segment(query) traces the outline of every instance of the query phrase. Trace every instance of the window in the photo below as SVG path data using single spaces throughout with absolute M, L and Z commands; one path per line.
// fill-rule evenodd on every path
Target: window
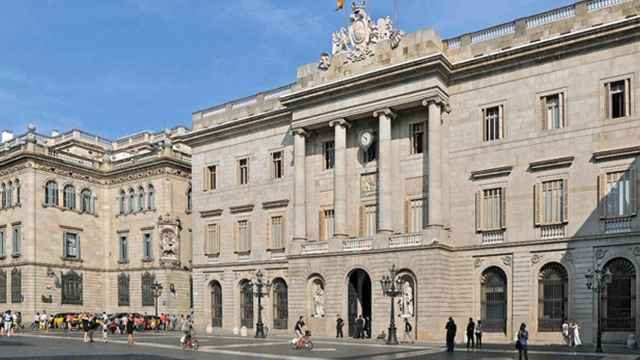
M 133 188 L 130 188 L 128 191 L 128 204 L 127 202 L 128 208 L 128 213 L 130 214 L 135 212 L 136 210 L 136 203 L 135 205 L 136 200 L 136 196 L 135 192 Z
M 21 204 L 21 189 L 19 180 L 15 180 L 14 187 L 15 187 L 16 195 L 16 204 Z
M 248 220 L 239 220 L 236 224 L 236 234 L 237 252 L 251 252 L 251 229 L 250 224 Z
M 476 228 L 477 232 L 504 230 L 506 227 L 506 188 L 502 187 L 500 188 L 492 188 L 479 191 L 476 195 Z
M 145 194 L 144 189 L 141 185 L 138 189 L 137 202 L 137 209 L 140 213 L 141 212 L 145 210 Z
M 189 214 L 191 212 L 193 207 L 192 193 L 192 189 L 190 186 L 187 191 L 187 206 L 186 210 Z
M 222 288 L 219 282 L 215 280 L 211 282 L 211 320 L 212 327 L 221 328 L 222 326 L 223 313 L 222 292 Z
M 270 243 L 272 249 L 285 249 L 284 238 L 284 220 L 283 216 L 272 216 L 270 219 L 270 235 L 271 245 Z
M 553 95 L 543 96 L 541 99 L 542 108 L 543 128 L 547 130 L 552 129 L 559 129 L 565 127 L 564 114 L 564 93 L 558 93 Z
M 319 230 L 320 233 L 319 238 L 322 241 L 328 240 L 334 236 L 335 230 L 334 226 L 335 226 L 334 209 L 325 209 L 320 211 Z
M 411 154 L 421 154 L 424 152 L 425 136 L 425 122 L 410 124 L 411 142 Z
M 76 200 L 75 187 L 71 185 L 66 185 L 63 191 L 64 195 L 63 200 L 63 207 L 67 209 L 74 210 L 76 209 Z
M 63 236 L 64 236 L 64 250 L 63 254 L 64 258 L 79 259 L 80 257 L 79 237 L 78 234 L 69 232 L 65 232 Z
M 120 215 L 124 215 L 126 212 L 126 194 L 124 190 L 121 190 L 119 194 L 118 200 L 119 206 L 119 213 Z
M 148 261 L 153 259 L 153 250 L 152 252 L 153 247 L 152 234 L 147 232 L 143 234 L 143 259 L 144 261 Z
M 22 283 L 21 270 L 14 268 L 11 273 L 11 298 L 12 303 L 23 303 L 22 287 Z
M 628 260 L 623 258 L 616 258 L 607 263 L 605 268 L 611 272 L 611 279 L 607 286 L 602 298 L 603 302 L 603 331 L 635 332 L 636 306 L 636 273 L 634 265 Z
M 335 145 L 334 141 L 326 141 L 328 142 L 323 142 L 322 146 L 323 146 L 324 168 L 326 170 L 333 169 L 335 165 Z
M 624 79 L 605 83 L 605 90 L 606 94 L 605 105 L 607 118 L 614 119 L 629 116 L 631 113 L 631 79 Z
M 426 199 L 419 198 L 407 201 L 406 204 L 407 207 L 405 212 L 406 228 L 405 232 L 410 233 L 417 233 L 422 231 L 424 226 L 427 222 L 426 217 L 425 207 Z
M 0 207 L 4 209 L 9 207 L 11 206 L 7 205 L 7 188 L 5 184 L 3 183 L 4 184 L 0 185 L 0 194 L 1 196 Z
M 374 136 L 374 139 L 371 144 L 364 152 L 364 162 L 371 162 L 377 160 L 378 152 L 378 143 Z
M 0 229 L 0 258 L 2 258 L 6 256 L 5 249 L 5 229 Z
M 538 307 L 538 326 L 540 331 L 546 331 L 561 332 L 563 321 L 568 318 L 568 276 L 564 267 L 558 263 L 549 263 L 542 267 L 539 274 Z
M 118 274 L 118 306 L 130 306 L 130 300 L 129 289 L 130 279 L 129 275 L 125 273 Z
M 360 213 L 360 235 L 364 237 L 372 237 L 376 235 L 377 229 L 377 204 L 371 205 L 361 206 Z
M 220 225 L 216 223 L 212 224 L 208 224 L 207 227 L 205 249 L 205 255 L 220 255 Z
M 249 159 L 246 158 L 238 160 L 238 170 L 239 184 L 242 185 L 248 184 L 249 178 Z
M 13 226 L 12 237 L 12 256 L 16 257 L 20 256 L 21 252 L 21 243 L 22 237 L 21 226 L 19 225 L 15 225 Z
M 624 171 L 610 172 L 599 177 L 599 184 L 601 217 L 606 218 L 629 217 L 635 215 L 636 210 L 635 191 L 635 181 L 636 173 L 635 169 L 630 169 Z
M 204 190 L 213 190 L 217 189 L 217 166 L 215 165 L 211 165 L 213 166 L 208 166 L 206 169 L 204 183 Z
M 6 207 L 9 208 L 13 206 L 13 185 L 11 181 L 8 184 L 6 192 Z
M 58 206 L 58 188 L 57 183 L 53 181 L 50 181 L 46 183 L 45 190 L 45 205 L 48 206 Z
M 121 235 L 119 238 L 118 246 L 119 262 L 122 263 L 127 263 L 128 261 L 128 237 L 125 235 Z
M 534 217 L 536 226 L 565 224 L 568 220 L 568 183 L 566 179 L 559 179 L 557 180 L 544 181 L 534 186 Z
M 153 186 L 154 185 L 149 184 L 147 188 L 147 197 L 148 199 L 147 204 L 147 208 L 150 210 L 154 210 L 156 209 L 155 198 L 155 190 Z
M 72 270 L 65 274 L 62 275 L 62 289 L 61 303 L 64 304 L 78 305 L 82 305 L 83 301 L 83 286 L 82 284 L 83 280 L 83 276 Z
M 481 278 L 481 317 L 483 330 L 486 332 L 506 332 L 507 310 L 507 295 L 506 276 L 502 270 L 496 267 L 491 267 L 484 271 Z
M 284 175 L 284 168 L 283 164 L 284 152 L 282 151 L 277 151 L 279 152 L 274 152 L 271 154 L 272 160 L 272 178 L 275 179 L 279 179 L 283 177 Z
M 277 278 L 277 279 L 273 281 L 273 329 L 288 329 L 288 287 L 285 281 L 281 278 Z
M 142 276 L 142 282 L 141 280 L 142 288 L 142 306 L 154 306 L 155 304 L 153 294 L 153 285 L 155 281 L 155 275 L 145 272 Z
M 498 140 L 503 138 L 504 125 L 503 114 L 503 105 L 498 105 L 500 106 L 495 106 L 486 108 L 482 110 L 483 122 L 483 140 L 486 142 L 491 141 Z
M 81 193 L 81 210 L 83 213 L 94 214 L 95 212 L 95 205 L 93 201 L 93 198 L 91 190 L 87 189 L 83 189 Z
M 240 296 L 241 326 L 248 328 L 253 328 L 253 289 L 251 285 L 247 280 L 243 280 L 240 284 Z
M 7 303 L 7 275 L 6 271 L 2 270 L 0 270 L 0 303 Z

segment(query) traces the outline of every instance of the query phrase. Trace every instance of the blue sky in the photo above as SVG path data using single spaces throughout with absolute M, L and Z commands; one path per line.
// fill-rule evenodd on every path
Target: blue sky
M 295 81 L 297 66 L 316 61 L 321 52 L 330 50 L 330 34 L 345 23 L 345 14 L 334 12 L 336 0 L 4 0 L 0 2 L 0 128 L 23 132 L 29 122 L 37 124 L 39 132 L 80 128 L 112 139 L 143 130 L 158 130 L 181 123 L 190 127 L 191 112 Z M 573 1 L 531 0 L 397 0 L 399 27 L 407 33 L 431 26 L 446 38 L 567 4 Z M 373 18 L 393 14 L 394 0 L 368 0 L 369 11 Z

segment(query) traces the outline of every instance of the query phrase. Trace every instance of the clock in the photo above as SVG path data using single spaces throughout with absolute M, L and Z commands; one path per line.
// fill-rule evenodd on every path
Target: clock
M 368 149 L 371 145 L 373 141 L 374 136 L 373 135 L 370 131 L 363 131 L 360 135 L 359 140 L 361 147 L 365 149 Z

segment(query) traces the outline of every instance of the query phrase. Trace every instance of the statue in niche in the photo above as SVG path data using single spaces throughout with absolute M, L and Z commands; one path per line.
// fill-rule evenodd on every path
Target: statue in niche
M 404 280 L 402 287 L 402 292 L 401 296 L 399 300 L 400 313 L 400 317 L 406 318 L 414 316 L 414 303 L 413 288 L 411 282 L 408 280 Z
M 177 248 L 177 242 L 176 237 L 174 232 L 170 230 L 166 230 L 161 233 L 162 259 L 176 260 L 178 259 Z
M 315 280 L 312 285 L 312 289 L 313 311 L 312 317 L 324 317 L 325 315 L 324 305 L 325 301 L 325 294 L 321 280 Z

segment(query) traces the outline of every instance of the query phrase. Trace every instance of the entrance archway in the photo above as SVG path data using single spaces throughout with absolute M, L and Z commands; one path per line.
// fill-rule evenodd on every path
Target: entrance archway
M 356 321 L 359 315 L 362 315 L 365 320 L 367 337 L 371 337 L 372 305 L 371 280 L 368 274 L 363 269 L 355 269 L 348 275 L 348 314 L 349 336 L 353 337 L 358 335 Z
M 217 328 L 221 328 L 222 326 L 223 305 L 222 302 L 222 288 L 219 282 L 214 280 L 210 283 L 211 297 L 211 323 L 212 327 Z

